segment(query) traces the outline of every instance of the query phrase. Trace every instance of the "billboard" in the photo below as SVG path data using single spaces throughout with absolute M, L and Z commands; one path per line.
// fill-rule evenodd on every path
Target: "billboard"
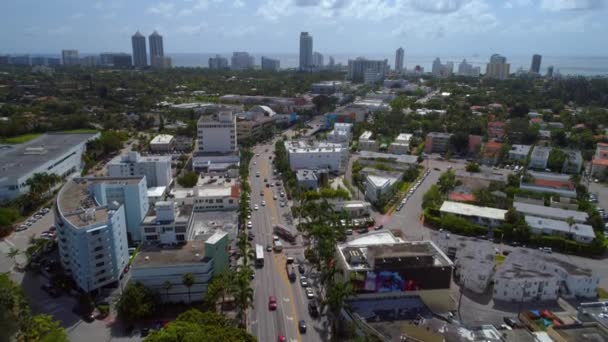
M 351 283 L 355 292 L 362 293 L 376 293 L 399 292 L 416 291 L 421 289 L 415 280 L 407 279 L 398 272 L 386 271 L 367 271 L 365 272 L 351 272 Z

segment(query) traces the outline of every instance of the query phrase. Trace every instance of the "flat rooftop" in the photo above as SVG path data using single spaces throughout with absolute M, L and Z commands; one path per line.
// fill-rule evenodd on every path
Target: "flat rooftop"
M 20 177 L 28 174 L 48 161 L 56 159 L 61 157 L 76 146 L 84 143 L 97 137 L 100 133 L 46 133 L 35 139 L 23 144 L 9 145 L 4 145 L 0 152 L 0 160 L 2 160 L 0 167 L 0 179 L 5 177 L 12 178 Z
M 305 141 L 286 141 L 285 146 L 286 150 L 291 153 L 307 153 L 330 152 L 336 152 L 341 153 L 345 148 L 341 144 L 337 144 L 326 142 L 313 142 L 309 143 Z
M 454 172 L 456 177 L 476 179 L 485 181 L 506 183 L 508 179 L 507 174 L 501 172 L 486 168 L 481 168 L 481 172 L 469 172 L 463 169 L 459 169 Z
M 497 220 L 504 220 L 507 210 L 498 209 L 496 208 L 484 207 L 468 204 L 457 202 L 448 201 L 444 201 L 440 209 L 441 212 L 465 216 L 470 216 L 479 217 Z
M 369 151 L 359 151 L 359 158 L 370 159 L 379 159 L 384 161 L 391 162 L 406 164 L 418 164 L 418 156 L 412 155 L 399 155 L 384 153 Z
M 188 233 L 189 236 L 188 240 L 197 240 L 206 239 L 218 231 L 229 233 L 229 234 L 236 233 L 237 227 L 237 215 L 236 211 L 208 211 L 204 212 L 194 212 L 192 216 L 192 223 Z
M 593 228 L 589 225 L 585 224 L 575 223 L 571 228 L 567 222 L 560 220 L 555 220 L 551 219 L 543 218 L 536 216 L 526 215 L 525 220 L 528 225 L 533 228 L 540 229 L 548 229 L 553 231 L 557 231 L 565 233 L 570 233 L 577 236 L 581 236 L 591 238 L 595 238 L 595 234 Z
M 594 273 L 591 269 L 583 268 L 573 264 L 566 260 L 567 257 L 544 253 L 537 250 L 532 250 L 524 248 L 517 248 L 509 254 L 497 272 L 496 276 L 510 279 L 539 277 L 552 277 L 558 275 L 549 271 L 559 268 L 570 275 L 575 276 L 593 277 Z
M 187 243 L 182 245 L 162 247 L 158 246 L 151 246 L 143 248 L 133 260 L 132 267 L 138 268 L 149 267 L 170 266 L 174 266 L 186 264 L 194 264 L 204 262 L 206 261 L 204 256 L 205 248 L 205 241 L 188 241 Z
M 165 134 L 161 134 L 156 136 L 150 141 L 150 144 L 168 144 L 175 138 L 171 135 Z
M 549 207 L 538 205 L 531 204 L 520 202 L 514 202 L 513 206 L 515 210 L 525 215 L 544 217 L 561 220 L 565 220 L 571 216 L 576 222 L 582 223 L 586 221 L 588 217 L 588 213 L 578 211 L 556 208 Z

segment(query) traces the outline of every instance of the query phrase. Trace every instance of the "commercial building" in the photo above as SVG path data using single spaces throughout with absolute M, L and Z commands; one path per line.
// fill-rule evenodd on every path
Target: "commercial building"
M 403 155 L 408 153 L 410 148 L 410 143 L 412 136 L 412 134 L 404 133 L 400 133 L 390 145 L 388 150 L 390 153 Z
M 208 63 L 209 69 L 216 70 L 229 70 L 228 59 L 219 55 L 214 56 L 216 57 L 211 57 L 208 59 Z
M 137 152 L 131 151 L 124 155 L 120 155 L 111 160 L 107 165 L 108 175 L 111 177 L 145 176 L 148 187 L 169 186 L 172 181 L 171 156 L 142 156 Z
M 425 142 L 425 153 L 443 153 L 447 151 L 450 145 L 450 141 L 452 134 L 450 133 L 435 132 L 431 132 L 427 134 Z
M 266 57 L 262 56 L 261 59 L 261 69 L 265 71 L 278 71 L 280 68 L 280 61 L 277 59 L 273 59 Z
M 446 62 L 446 64 L 442 64 L 440 58 L 436 58 L 433 62 L 432 67 L 432 72 L 433 76 L 438 77 L 448 77 L 452 75 L 453 73 L 453 62 Z
M 165 56 L 151 56 L 151 65 L 153 68 L 162 69 L 168 69 L 172 67 L 172 61 L 171 57 Z
M 352 136 L 352 123 L 335 123 L 333 129 L 328 133 L 327 138 L 329 142 L 342 144 L 343 146 L 348 147 L 350 140 Z
M 510 160 L 517 161 L 525 161 L 530 153 L 531 147 L 530 145 L 521 145 L 515 144 L 511 146 L 511 150 L 509 150 L 508 156 Z
M 528 167 L 533 169 L 544 170 L 547 168 L 547 162 L 552 149 L 551 147 L 539 146 L 535 146 L 532 151 L 532 153 L 530 156 L 530 161 Z
M 152 152 L 159 153 L 167 153 L 172 151 L 175 147 L 175 140 L 172 135 L 164 134 L 159 134 L 153 138 L 150 142 L 150 148 Z
M 291 169 L 295 171 L 301 169 L 327 169 L 331 172 L 341 172 L 346 165 L 345 160 L 348 155 L 348 149 L 339 144 L 324 142 L 313 142 L 309 143 L 305 141 L 286 141 L 285 144 Z
M 575 223 L 580 224 L 584 224 L 587 220 L 589 216 L 586 212 L 549 207 L 538 205 L 531 204 L 520 202 L 514 202 L 513 207 L 516 211 L 524 215 L 529 216 L 534 216 L 554 220 L 565 221 L 569 218 L 573 219 Z
M 60 261 L 64 270 L 70 274 L 79 288 L 85 292 L 90 292 L 109 284 L 119 281 L 129 261 L 125 205 L 113 202 L 102 206 L 90 189 L 91 180 L 77 178 L 66 183 L 59 192 L 56 201 L 55 214 Z M 138 184 L 142 179 L 132 177 L 130 181 Z
M 395 61 L 395 70 L 398 74 L 399 73 L 404 69 L 404 49 L 401 47 L 396 50 Z
M 374 139 L 372 139 L 372 132 L 370 131 L 364 131 L 359 138 L 358 143 L 358 149 L 361 151 L 378 151 L 379 149 L 379 143 Z
M 608 174 L 605 172 L 608 168 L 608 143 L 598 143 L 596 147 L 596 151 L 593 157 L 592 161 L 591 172 L 593 176 L 604 179 Z
M 231 69 L 234 70 L 243 70 L 252 69 L 254 66 L 254 57 L 249 54 L 250 53 L 244 52 L 233 52 L 233 54 L 231 58 Z
M 62 64 L 65 66 L 72 66 L 79 65 L 80 63 L 79 53 L 78 50 L 62 50 Z
M 379 170 L 374 172 L 365 172 L 365 196 L 370 202 L 375 203 L 382 200 L 387 201 L 391 198 L 395 191 L 395 185 L 401 180 L 401 173 L 393 172 L 380 172 Z
M 118 54 L 113 54 L 112 59 L 113 63 L 112 66 L 116 68 L 131 68 L 133 65 L 132 56 L 128 54 L 124 53 L 116 53 Z
M 583 297 L 587 298 L 596 297 L 596 290 L 601 278 L 590 269 L 579 267 L 557 256 L 552 256 L 536 250 L 520 248 L 509 254 L 494 276 L 494 299 L 513 302 L 523 302 L 543 300 L 554 300 L 561 296 L 565 298 Z
M 540 74 L 540 71 L 542 56 L 537 54 L 534 54 L 532 57 L 530 72 L 538 74 Z
M 198 152 L 203 153 L 233 153 L 237 151 L 236 116 L 230 111 L 223 111 L 215 115 L 206 115 L 200 117 L 197 124 L 198 132 Z
M 453 264 L 447 256 L 431 241 L 404 241 L 395 237 L 389 232 L 373 232 L 337 246 L 336 268 L 342 270 L 342 278 L 350 282 L 357 299 L 367 298 L 372 299 L 407 297 L 420 297 L 428 307 L 435 311 L 446 312 L 453 309 L 453 301 L 450 297 L 449 291 L 451 280 Z
M 302 71 L 310 71 L 313 66 L 313 37 L 306 32 L 301 32 L 300 36 L 299 47 L 300 47 L 299 52 L 299 69 Z
M 229 247 L 228 234 L 224 232 L 214 232 L 196 240 L 177 245 L 166 246 L 160 245 L 149 246 L 142 248 L 134 259 L 131 266 L 131 274 L 132 280 L 141 283 L 146 287 L 160 293 L 162 301 L 177 303 L 182 302 L 201 301 L 213 276 L 220 274 L 229 268 L 229 258 L 228 251 Z M 189 288 L 184 285 L 182 279 L 185 274 L 192 274 L 194 278 L 194 284 Z M 172 285 L 170 287 L 166 286 L 167 283 Z
M 323 82 L 313 83 L 311 87 L 311 93 L 315 94 L 326 95 L 331 95 L 337 92 L 339 86 L 340 86 L 344 83 L 340 81 L 321 81 Z
M 65 179 L 80 173 L 83 166 L 82 156 L 86 149 L 86 143 L 99 137 L 100 133 L 47 133 L 26 143 L 14 145 L 0 145 L 0 197 L 0 201 L 13 199 L 30 191 L 26 181 L 37 173 L 55 174 Z
M 339 213 L 344 212 L 348 214 L 350 218 L 357 218 L 366 217 L 370 215 L 372 211 L 371 203 L 366 201 L 358 200 L 344 201 L 346 200 L 329 200 L 329 202 L 332 206 L 335 213 Z
M 491 55 L 490 62 L 487 66 L 485 77 L 488 78 L 494 78 L 498 79 L 503 80 L 508 78 L 510 73 L 510 64 L 507 63 L 505 57 L 498 54 Z
M 263 135 L 263 133 L 273 128 L 275 122 L 273 118 L 268 116 L 258 115 L 252 115 L 248 117 L 244 115 L 238 115 L 236 124 L 237 132 L 237 137 L 238 141 L 244 141 L 244 139 L 253 138 L 257 138 Z
M 458 69 L 457 75 L 459 76 L 474 77 L 479 77 L 480 73 L 480 67 L 473 67 L 473 65 L 467 62 L 466 59 L 462 59 L 464 60 L 459 64 Z
M 152 66 L 155 66 L 155 57 L 164 57 L 164 52 L 163 37 L 156 31 L 154 31 L 148 38 L 149 43 L 150 57 Z
M 418 164 L 418 156 L 412 155 L 400 155 L 387 153 L 383 153 L 368 151 L 360 151 L 358 161 L 363 165 L 373 166 L 378 163 L 378 160 L 382 160 L 382 162 L 390 166 L 392 169 L 404 171 L 416 167 Z
M 592 227 L 586 224 L 574 223 L 571 227 L 566 221 L 549 219 L 530 215 L 526 215 L 525 220 L 530 228 L 530 232 L 533 234 L 542 235 L 559 236 L 576 241 L 580 243 L 589 244 L 594 240 L 596 236 Z
M 444 201 L 440 209 L 441 214 L 450 214 L 465 218 L 476 224 L 488 227 L 497 227 L 504 221 L 506 212 L 508 211 L 496 208 L 484 207 L 463 203 L 448 201 Z
M 363 82 L 366 72 L 376 75 L 381 75 L 381 79 L 388 71 L 388 67 L 387 60 L 368 60 L 364 58 L 360 57 L 356 59 L 348 61 L 348 69 L 347 78 L 354 82 Z
M 186 242 L 188 238 L 188 229 L 191 224 L 192 210 L 192 206 L 183 205 L 179 207 L 175 201 L 158 201 L 141 223 L 141 229 L 142 241 L 147 244 L 157 243 L 166 244 L 174 244 Z
M 211 183 L 208 181 L 201 185 L 188 190 L 176 190 L 172 192 L 173 200 L 181 206 L 192 206 L 193 212 L 218 211 L 229 211 L 238 209 L 240 191 L 238 186 L 235 182 L 218 180 L 218 181 Z
M 133 62 L 135 67 L 142 68 L 146 67 L 148 64 L 147 60 L 146 39 L 144 35 L 143 36 L 138 30 L 132 37 Z

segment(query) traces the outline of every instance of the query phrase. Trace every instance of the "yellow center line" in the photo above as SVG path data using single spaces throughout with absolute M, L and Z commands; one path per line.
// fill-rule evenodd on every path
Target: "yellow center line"
M 288 290 L 288 294 L 290 301 L 289 301 L 296 333 L 297 338 L 299 342 L 302 340 L 301 335 L 299 331 L 298 324 L 299 321 L 297 317 L 297 313 L 295 307 L 295 302 L 294 298 L 293 289 L 287 275 L 285 255 L 283 253 L 274 255 L 275 259 L 275 266 L 281 266 L 282 270 L 280 269 L 277 271 L 281 274 L 281 277 L 285 284 Z

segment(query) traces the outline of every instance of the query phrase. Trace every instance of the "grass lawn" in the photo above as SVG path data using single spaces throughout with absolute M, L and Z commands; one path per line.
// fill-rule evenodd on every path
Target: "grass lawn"
M 63 133 L 95 133 L 99 132 L 98 130 L 94 129 L 73 129 L 75 130 L 60 131 Z
M 602 288 L 598 288 L 597 290 L 599 299 L 608 299 L 608 291 Z
M 495 256 L 495 262 L 497 266 L 500 266 L 504 261 L 506 257 L 506 256 L 499 254 Z
M 19 144 L 27 142 L 36 138 L 40 136 L 42 134 L 38 133 L 33 133 L 29 134 L 26 134 L 18 136 L 7 138 L 2 138 L 0 139 L 0 143 L 9 144 Z

